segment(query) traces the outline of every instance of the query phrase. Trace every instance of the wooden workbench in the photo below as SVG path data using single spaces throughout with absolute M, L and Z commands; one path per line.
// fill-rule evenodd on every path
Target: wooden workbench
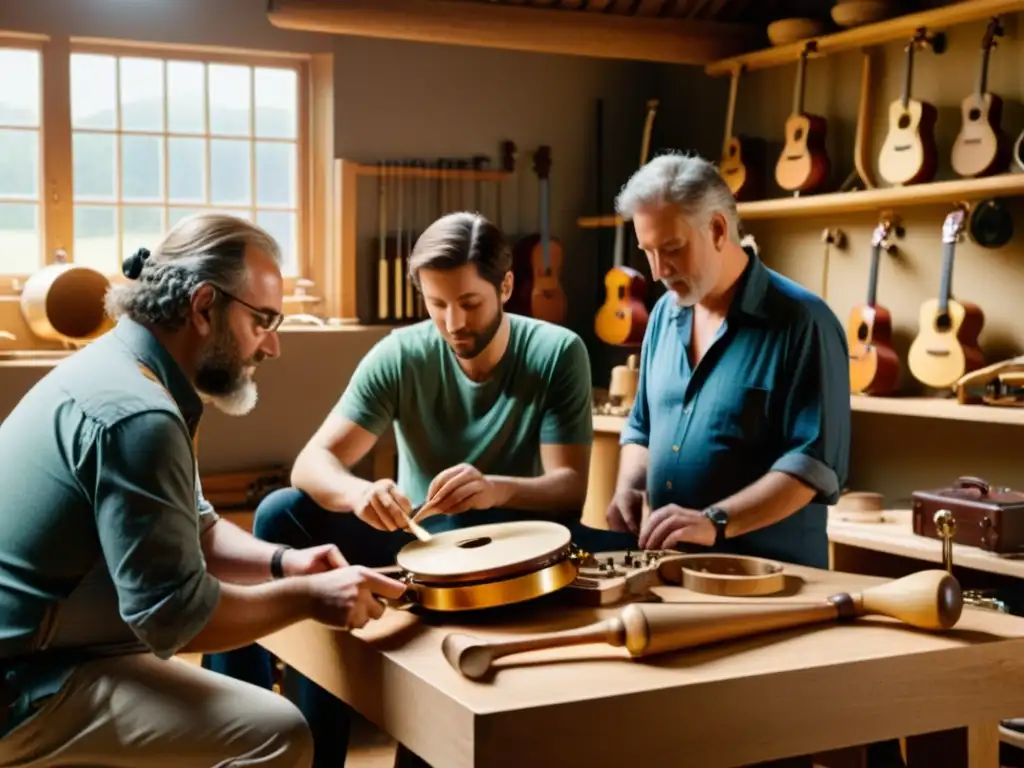
M 509 611 L 504 617 L 438 626 L 406 611 L 391 610 L 369 627 L 347 634 L 307 621 L 265 638 L 261 643 L 286 663 L 347 702 L 437 768 L 544 766 L 680 765 L 723 768 L 903 736 L 967 727 L 965 755 L 948 754 L 944 767 L 997 768 L 998 720 L 1024 711 L 1024 618 L 968 607 L 956 629 L 945 635 L 916 631 L 886 619 L 863 619 L 852 625 L 830 625 L 794 630 L 637 661 L 620 649 L 597 645 L 540 651 L 504 659 L 492 681 L 474 683 L 458 675 L 441 656 L 441 641 L 452 629 L 484 636 L 569 628 L 608 615 L 612 610 L 534 604 Z M 877 578 L 792 566 L 804 585 L 794 595 L 776 599 L 800 602 L 877 583 Z M 665 601 L 703 601 L 715 599 L 676 587 L 661 587 L 658 592 Z

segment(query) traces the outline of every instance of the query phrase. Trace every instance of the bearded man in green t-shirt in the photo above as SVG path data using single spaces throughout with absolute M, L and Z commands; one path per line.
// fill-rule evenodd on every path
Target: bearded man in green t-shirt
M 579 523 L 586 494 L 592 436 L 591 368 L 581 337 L 564 327 L 503 311 L 513 289 L 510 250 L 500 229 L 479 214 L 460 212 L 442 217 L 425 230 L 413 249 L 408 268 L 428 311 L 430 319 L 389 333 L 360 362 L 339 402 L 296 459 L 292 473 L 293 488 L 272 493 L 258 506 L 254 531 L 258 538 L 294 547 L 334 542 L 349 562 L 375 567 L 393 564 L 398 550 L 414 538 L 408 531 L 409 517 L 433 531 L 518 519 L 549 519 L 567 524 L 579 546 L 596 551 L 635 545 L 635 538 L 584 527 Z M 299 678 L 299 705 L 312 727 L 316 749 L 315 766 L 342 766 L 348 739 L 349 708 L 306 678 Z M 398 453 L 398 480 L 365 481 L 350 472 L 389 427 L 394 426 Z M 257 684 L 269 685 L 269 663 L 263 651 L 253 647 L 207 659 L 212 668 Z

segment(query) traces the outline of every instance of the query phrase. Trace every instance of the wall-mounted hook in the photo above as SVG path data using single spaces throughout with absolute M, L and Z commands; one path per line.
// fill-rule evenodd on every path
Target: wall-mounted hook
M 826 228 L 822 233 L 821 240 L 824 244 L 833 246 L 840 249 L 845 248 L 846 242 L 846 236 L 844 231 L 839 228 Z

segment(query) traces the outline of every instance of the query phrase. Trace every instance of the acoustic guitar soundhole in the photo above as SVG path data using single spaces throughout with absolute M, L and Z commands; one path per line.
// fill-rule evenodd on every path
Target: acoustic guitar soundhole
M 804 133 L 801 128 L 797 128 L 794 132 L 793 137 L 793 142 L 800 142 L 803 137 Z
M 935 322 L 935 326 L 936 330 L 943 332 L 947 331 L 952 327 L 951 318 L 948 313 L 937 315 Z
M 858 340 L 862 342 L 867 340 L 869 331 L 866 323 L 861 323 L 858 327 L 857 334 Z
M 981 114 L 981 110 L 975 107 L 970 110 L 968 114 L 971 121 L 976 121 L 980 118 Z
M 469 549 L 482 547 L 492 542 L 491 537 L 483 536 L 462 541 L 457 544 L 457 547 Z
M 898 121 L 898 125 L 900 129 L 906 129 L 910 125 L 911 119 L 908 114 L 904 113 L 900 117 Z

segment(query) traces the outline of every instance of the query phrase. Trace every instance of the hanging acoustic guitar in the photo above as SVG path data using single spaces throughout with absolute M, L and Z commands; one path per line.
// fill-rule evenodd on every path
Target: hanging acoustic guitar
M 927 42 L 925 30 L 920 30 L 905 48 L 904 82 L 901 98 L 891 103 L 889 108 L 887 133 L 880 152 L 878 170 L 883 179 L 894 185 L 902 185 L 927 182 L 933 178 L 937 169 L 937 149 L 935 135 L 937 111 L 934 105 L 912 98 L 913 65 L 916 48 Z
M 530 314 L 535 318 L 558 324 L 564 323 L 566 312 L 566 296 L 560 281 L 564 257 L 561 242 L 550 235 L 549 177 L 551 162 L 551 151 L 549 146 L 541 146 L 535 151 L 533 159 L 534 170 L 539 180 L 540 190 L 540 237 L 531 250 L 532 286 L 530 297 Z
M 786 119 L 785 132 L 786 140 L 776 164 L 775 173 L 776 182 L 782 189 L 793 192 L 812 192 L 822 187 L 827 180 L 831 171 L 831 163 L 825 147 L 827 121 L 824 117 L 804 111 L 805 74 L 810 47 L 804 47 L 798 64 L 794 95 L 793 113 Z
M 977 341 L 984 324 L 984 313 L 976 304 L 952 299 L 951 286 L 956 245 L 965 226 L 966 211 L 963 206 L 957 206 L 944 220 L 942 231 L 944 257 L 939 296 L 921 304 L 919 319 L 919 332 L 911 345 L 908 355 L 908 365 L 914 377 L 927 386 L 938 388 L 952 387 L 960 378 L 984 365 L 984 356 Z
M 726 138 L 719 167 L 719 172 L 732 192 L 737 201 L 745 201 L 761 197 L 763 193 L 764 163 L 766 152 L 765 142 L 761 138 L 734 135 L 733 130 L 739 79 L 742 73 L 742 67 L 738 67 L 732 74 L 725 130 Z
M 894 392 L 898 386 L 901 368 L 899 358 L 892 344 L 892 324 L 890 311 L 877 303 L 877 290 L 880 255 L 893 229 L 892 221 L 884 217 L 873 230 L 871 261 L 866 302 L 851 309 L 846 329 L 849 352 L 850 391 L 855 394 L 885 395 Z
M 997 95 L 987 91 L 987 76 L 991 50 L 996 44 L 996 38 L 1004 33 L 998 18 L 993 18 L 988 25 L 982 43 L 978 77 L 974 92 L 967 96 L 961 103 L 961 127 L 951 150 L 951 164 L 955 172 L 962 177 L 979 177 L 1001 171 L 1008 161 L 1009 141 L 1001 126 L 1003 100 Z
M 599 339 L 610 345 L 633 347 L 640 345 L 647 327 L 648 313 L 645 302 L 646 282 L 640 271 L 624 265 L 625 238 L 624 223 L 620 218 L 616 225 L 614 251 L 614 266 L 607 272 L 604 280 L 606 297 L 595 318 L 595 332 Z M 648 100 L 647 105 L 647 115 L 643 133 L 640 157 L 640 167 L 647 163 L 651 134 L 658 104 L 658 100 Z

